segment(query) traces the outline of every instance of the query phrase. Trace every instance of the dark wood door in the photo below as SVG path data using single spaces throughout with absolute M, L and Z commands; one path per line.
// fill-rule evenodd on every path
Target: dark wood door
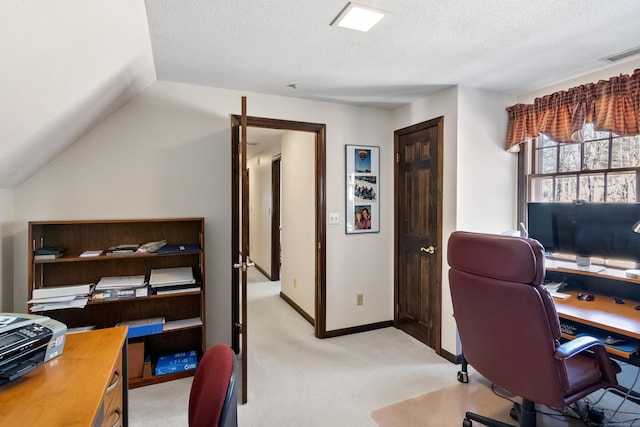
M 271 236 L 271 255 L 270 280 L 275 281 L 280 280 L 281 258 L 281 229 L 280 225 L 281 181 L 281 159 L 279 156 L 272 161 L 272 213 Z
M 394 135 L 396 159 L 395 176 L 395 309 L 394 323 L 397 327 L 439 352 L 441 348 L 441 273 L 442 257 L 441 253 L 442 183 L 442 136 L 443 118 L 441 117 L 395 131 Z

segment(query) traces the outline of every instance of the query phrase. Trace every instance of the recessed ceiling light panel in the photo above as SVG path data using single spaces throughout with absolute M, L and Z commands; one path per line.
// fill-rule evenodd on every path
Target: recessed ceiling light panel
M 385 16 L 385 13 L 381 10 L 349 2 L 347 5 L 333 21 L 330 25 L 336 25 L 342 27 L 356 30 L 366 32 L 370 30 L 375 25 Z

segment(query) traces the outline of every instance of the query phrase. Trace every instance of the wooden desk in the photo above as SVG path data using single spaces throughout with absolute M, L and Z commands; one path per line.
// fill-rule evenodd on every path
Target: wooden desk
M 127 327 L 116 327 L 71 334 L 67 334 L 63 354 L 55 358 L 12 382 L 0 387 L 0 426 L 62 426 L 127 425 L 126 339 L 127 335 Z M 107 411 L 114 404 L 122 403 L 117 413 L 121 416 L 119 421 L 113 419 Z
M 580 300 L 577 297 L 580 292 L 576 291 L 561 291 L 571 296 L 565 299 L 554 298 L 556 309 L 561 322 L 565 319 L 580 325 L 584 325 L 594 328 L 603 335 L 620 336 L 631 344 L 636 343 L 636 350 L 624 351 L 611 346 L 606 346 L 609 353 L 637 365 L 640 361 L 640 311 L 634 309 L 640 303 L 626 300 L 624 304 L 616 304 L 612 297 L 594 294 L 594 301 Z M 563 332 L 563 338 L 569 339 L 576 338 Z M 601 335 L 596 337 L 603 338 Z

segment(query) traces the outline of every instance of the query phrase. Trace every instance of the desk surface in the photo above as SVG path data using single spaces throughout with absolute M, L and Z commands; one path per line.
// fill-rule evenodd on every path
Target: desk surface
M 556 309 L 560 317 L 577 322 L 636 339 L 640 339 L 640 311 L 634 309 L 639 303 L 626 300 L 624 304 L 615 304 L 613 298 L 596 294 L 594 301 L 578 300 L 577 297 L 580 292 L 575 291 L 563 292 L 561 293 L 567 293 L 571 297 L 564 299 L 554 298 Z
M 118 327 L 71 334 L 67 334 L 63 354 L 55 358 L 12 382 L 0 387 L 0 425 L 5 426 L 81 426 L 90 425 L 96 417 L 106 389 L 111 379 L 112 370 L 126 340 L 127 327 Z

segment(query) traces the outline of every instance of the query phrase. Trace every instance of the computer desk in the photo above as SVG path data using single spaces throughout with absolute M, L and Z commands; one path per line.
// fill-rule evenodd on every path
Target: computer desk
M 640 306 L 640 302 L 622 298 L 623 304 L 615 303 L 613 296 L 578 290 L 559 291 L 568 294 L 568 298 L 562 299 L 554 297 L 554 301 L 561 325 L 563 339 L 572 339 L 581 334 L 590 335 L 605 341 L 609 337 L 620 341 L 614 345 L 607 345 L 607 350 L 613 357 L 640 367 L 640 310 L 636 310 L 635 306 Z M 640 280 L 627 278 L 623 270 L 607 269 L 596 272 L 581 269 L 571 262 L 546 261 L 547 271 L 557 272 L 576 275 L 589 276 L 599 279 L 610 279 L 627 282 L 631 285 L 640 286 Z M 593 295 L 593 301 L 577 298 L 581 293 Z M 568 333 L 568 326 L 576 327 L 574 333 Z
M 85 332 L 67 334 L 62 356 L 58 356 L 15 380 L 0 387 L 0 426 L 128 426 L 127 370 L 126 345 L 127 327 L 114 327 Z

